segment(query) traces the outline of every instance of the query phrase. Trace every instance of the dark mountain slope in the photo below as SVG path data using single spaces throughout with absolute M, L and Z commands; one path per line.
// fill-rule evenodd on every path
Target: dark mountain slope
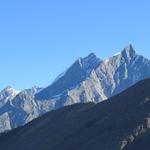
M 70 106 L 48 113 L 41 117 L 22 127 L 16 129 L 0 136 L 0 150 L 17 150 L 15 149 L 24 150 L 89 150 L 140 150 L 148 150 L 150 133 L 150 92 L 150 79 L 147 79 L 140 82 L 118 95 L 112 98 L 108 101 L 102 102 L 96 105 L 91 103 L 87 104 L 78 104 Z
M 0 133 L 1 133 L 26 124 L 32 120 L 47 112 L 61 108 L 65 106 L 71 105 L 77 103 L 86 103 L 91 102 L 98 103 L 107 99 L 123 91 L 129 87 L 142 80 L 150 77 L 150 60 L 138 54 L 131 44 L 126 47 L 120 52 L 107 59 L 103 60 L 99 59 L 95 54 L 91 53 L 86 57 L 77 59 L 66 71 L 62 73 L 48 86 L 44 88 L 40 88 L 35 86 L 30 89 L 24 90 L 19 92 L 9 86 L 0 92 Z

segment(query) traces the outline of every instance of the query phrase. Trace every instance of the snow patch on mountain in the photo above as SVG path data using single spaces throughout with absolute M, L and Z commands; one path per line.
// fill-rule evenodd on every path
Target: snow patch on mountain
M 132 45 L 130 44 L 119 53 L 118 54 L 104 60 L 103 61 L 96 57 L 94 53 L 89 54 L 87 57 L 78 59 L 64 72 L 57 77 L 50 85 L 45 88 L 39 88 L 35 86 L 30 89 L 22 90 L 24 91 L 19 92 L 10 87 L 7 88 L 0 92 L 0 132 L 23 125 L 27 123 L 41 115 L 49 111 L 57 109 L 65 106 L 70 105 L 77 103 L 83 103 L 92 102 L 97 103 L 105 100 L 121 92 L 130 86 L 143 79 L 150 77 L 150 61 L 142 56 L 138 55 Z

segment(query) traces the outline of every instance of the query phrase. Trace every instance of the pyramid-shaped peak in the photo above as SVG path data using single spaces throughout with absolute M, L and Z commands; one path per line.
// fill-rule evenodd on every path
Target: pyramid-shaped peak
M 136 52 L 133 46 L 131 45 L 133 44 L 129 44 L 127 47 L 126 46 L 122 52 L 123 56 L 130 57 L 130 58 L 135 56 L 136 54 Z
M 94 53 L 90 53 L 89 55 L 82 59 L 87 62 L 91 62 L 92 59 L 92 61 L 95 60 L 100 60 Z
M 99 63 L 100 61 L 100 59 L 93 53 L 91 53 L 85 57 L 80 57 L 76 60 L 75 64 L 78 64 L 83 67 L 88 64 L 88 65 L 91 64 Z
M 136 52 L 132 44 L 130 44 L 124 48 L 124 51 L 131 53 L 132 52 L 133 53 L 134 52 L 135 53 Z
M 8 86 L 3 89 L 5 90 L 14 89 L 11 87 L 13 86 Z
M 91 53 L 85 58 L 92 57 L 98 57 L 94 54 L 96 53 L 91 52 L 93 53 Z
M 10 86 L 8 86 L 4 88 L 0 93 L 3 95 L 9 96 L 10 95 L 16 95 L 20 92 Z
M 15 90 L 12 86 L 8 86 L 6 87 L 1 91 L 9 92 L 13 92 L 18 90 Z
M 88 68 L 93 69 L 99 65 L 100 61 L 100 60 L 94 53 L 90 53 L 87 57 L 83 58 L 82 63 L 84 67 L 84 68 L 88 69 L 86 68 L 90 69 Z

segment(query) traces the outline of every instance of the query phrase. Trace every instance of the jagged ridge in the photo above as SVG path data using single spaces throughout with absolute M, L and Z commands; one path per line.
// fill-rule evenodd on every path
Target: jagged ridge
M 11 98 L 4 97 L 6 98 L 0 99 L 0 132 L 14 128 L 18 126 L 23 125 L 42 114 L 55 109 L 69 105 L 77 103 L 81 103 L 92 102 L 97 103 L 117 94 L 139 81 L 148 77 L 150 77 L 150 61 L 142 56 L 138 55 L 132 45 L 129 45 L 122 51 L 116 55 L 105 60 L 101 60 L 92 53 L 88 56 L 84 58 L 80 58 L 66 71 L 62 74 L 49 86 L 43 89 L 37 88 L 35 87 L 29 90 L 23 91 Z

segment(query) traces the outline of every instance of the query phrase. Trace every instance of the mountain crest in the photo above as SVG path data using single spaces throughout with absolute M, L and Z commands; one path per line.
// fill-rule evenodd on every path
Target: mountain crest
M 11 94 L 18 94 L 20 92 L 16 90 L 10 86 L 8 86 L 4 88 L 1 92 L 2 93 L 7 93 L 8 95 Z
M 1 110 L 4 110 L 4 113 L 10 113 L 10 120 L 6 120 L 2 113 L 0 113 L 0 127 L 0 132 L 3 132 L 6 128 L 5 124 L 9 121 L 12 128 L 23 125 L 38 116 L 49 111 L 77 103 L 93 102 L 97 103 L 107 99 L 121 92 L 131 86 L 137 82 L 146 78 L 150 77 L 150 60 L 146 59 L 142 56 L 138 55 L 132 45 L 130 44 L 122 51 L 107 59 L 103 61 L 96 57 L 94 53 L 89 54 L 87 57 L 78 59 L 64 72 L 57 77 L 50 85 L 45 88 L 41 88 L 35 87 L 21 91 L 18 95 L 13 88 L 9 86 L 5 89 L 7 91 L 0 92 L 0 106 Z M 5 119 L 6 121 L 2 121 Z
M 93 53 L 91 53 L 86 57 L 83 59 L 90 60 L 98 57 Z
M 6 91 L 7 90 L 13 89 L 12 86 L 8 86 L 3 89 L 4 90 Z
M 92 70 L 96 68 L 100 63 L 100 59 L 93 53 L 90 53 L 88 56 L 82 59 L 82 62 L 84 69 L 88 70 Z
M 136 52 L 133 46 L 131 45 L 133 44 L 129 44 L 127 47 L 126 46 L 122 52 L 122 55 L 127 58 L 134 58 L 136 56 Z

